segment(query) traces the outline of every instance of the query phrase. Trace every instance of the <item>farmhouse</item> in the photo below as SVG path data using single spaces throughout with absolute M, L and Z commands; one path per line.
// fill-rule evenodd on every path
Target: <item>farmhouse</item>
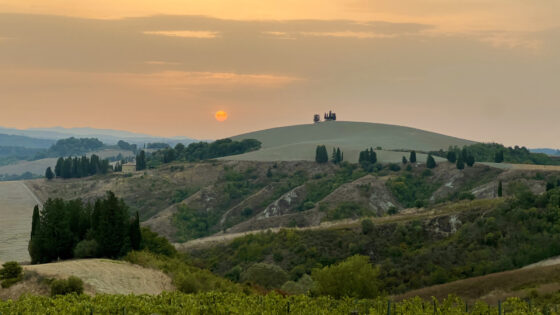
M 130 162 L 123 165 L 122 166 L 122 172 L 125 173 L 132 173 L 136 171 L 136 163 L 132 162 Z

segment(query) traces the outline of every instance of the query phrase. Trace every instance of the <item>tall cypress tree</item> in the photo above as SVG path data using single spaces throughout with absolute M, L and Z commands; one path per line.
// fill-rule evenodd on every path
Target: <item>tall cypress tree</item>
M 504 154 L 503 150 L 501 150 L 495 153 L 494 162 L 497 163 L 502 163 L 504 160 Z
M 435 160 L 431 154 L 429 154 L 427 159 L 427 163 L 426 164 L 427 168 L 431 169 L 436 167 L 437 165 L 435 161 Z
M 31 234 L 31 238 L 32 238 L 38 234 L 41 222 L 40 221 L 39 206 L 37 205 L 35 205 L 33 212 L 32 221 Z
M 143 150 L 142 149 L 138 155 L 137 154 L 136 161 L 136 170 L 139 171 L 144 170 L 146 167 L 146 162 L 145 151 Z
M 139 215 L 138 210 L 134 219 L 130 225 L 129 236 L 130 241 L 130 245 L 133 250 L 139 250 L 140 248 L 142 239 L 140 227 Z
M 125 237 L 128 231 L 128 210 L 123 201 L 118 199 L 110 190 L 107 194 L 107 198 L 103 200 L 98 204 L 96 202 L 96 206 L 99 206 L 99 221 L 95 232 L 100 251 L 103 256 L 113 258 L 118 257 L 125 244 Z
M 460 153 L 457 159 L 456 165 L 457 169 L 461 170 L 465 167 L 463 159 L 461 154 Z
M 317 145 L 316 152 L 315 161 L 318 163 L 324 163 L 328 162 L 328 155 L 326 147 L 323 145 L 319 145 L 318 147 Z
M 498 197 L 502 197 L 503 193 L 502 189 L 503 189 L 502 185 L 502 181 L 500 179 L 498 186 Z
M 65 159 L 62 168 L 61 173 L 61 177 L 66 179 L 72 177 L 72 159 L 71 157 L 67 157 L 69 158 Z
M 51 167 L 49 167 L 46 169 L 45 176 L 48 179 L 46 180 L 50 180 L 54 178 L 54 173 L 52 171 Z
M 373 164 L 377 163 L 377 157 L 376 152 L 372 149 L 374 148 L 370 148 L 369 155 L 368 154 L 369 160 L 369 162 Z
M 416 163 L 417 159 L 416 158 L 416 153 L 414 150 L 410 152 L 409 162 L 410 161 L 412 163 Z
M 475 159 L 473 155 L 469 154 L 467 157 L 466 162 L 467 166 L 472 167 L 475 163 Z
M 64 162 L 64 160 L 61 156 L 60 158 L 58 158 L 55 168 L 55 174 L 57 177 L 61 177 L 62 175 L 62 170 Z
M 447 154 L 447 160 L 452 163 L 455 163 L 456 161 L 456 153 L 453 151 L 448 151 Z

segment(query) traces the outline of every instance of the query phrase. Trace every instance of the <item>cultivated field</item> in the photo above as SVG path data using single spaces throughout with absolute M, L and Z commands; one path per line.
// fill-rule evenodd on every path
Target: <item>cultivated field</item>
M 231 139 L 238 140 L 254 138 L 262 142 L 262 150 L 226 158 L 234 160 L 274 161 L 314 160 L 316 145 L 326 144 L 329 154 L 333 147 L 339 147 L 344 153 L 345 160 L 352 162 L 357 162 L 360 151 L 370 147 L 380 147 L 384 149 L 377 151 L 379 162 L 400 162 L 403 155 L 408 156 L 408 153 L 404 153 L 384 150 L 394 150 L 405 149 L 424 151 L 446 149 L 451 145 L 463 146 L 472 144 L 475 142 L 412 128 L 392 125 L 357 122 L 335 121 L 337 122 L 324 122 L 317 124 L 300 125 L 269 129 L 235 136 Z M 421 154 L 417 157 L 420 162 L 425 161 L 426 156 Z
M 48 158 L 32 161 L 21 161 L 17 163 L 13 164 L 7 165 L 0 167 L 0 174 L 19 175 L 28 172 L 38 175 L 43 175 L 48 167 L 54 168 L 57 162 L 57 158 Z M 87 156 L 91 156 L 93 154 L 99 155 L 101 159 L 118 156 L 120 153 L 124 157 L 132 156 L 132 151 L 117 150 L 110 150 L 104 150 L 91 153 L 87 154 Z
M 17 181 L 11 182 L 0 182 L 0 261 L 28 261 L 29 257 L 27 248 L 30 235 L 32 215 L 34 206 L 40 203 L 23 182 Z

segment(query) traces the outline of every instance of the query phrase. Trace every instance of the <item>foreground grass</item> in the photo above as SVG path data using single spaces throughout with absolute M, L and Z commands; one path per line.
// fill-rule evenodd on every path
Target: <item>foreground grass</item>
M 70 295 L 53 298 L 34 296 L 25 296 L 16 301 L 0 302 L 0 314 L 7 314 L 286 314 L 290 313 L 299 314 L 432 314 L 463 314 L 467 311 L 471 314 L 498 314 L 506 312 L 512 314 L 556 314 L 554 307 L 534 307 L 527 303 L 515 298 L 509 299 L 498 307 L 479 302 L 473 305 L 468 305 L 458 298 L 451 296 L 440 303 L 436 300 L 428 301 L 415 298 L 396 303 L 392 303 L 382 297 L 374 300 L 361 300 L 347 299 L 337 300 L 327 297 L 314 298 L 306 296 L 294 296 L 286 297 L 273 293 L 265 296 L 255 295 L 247 295 L 240 293 L 224 293 L 209 292 L 196 294 L 166 293 L 156 296 L 144 295 L 140 296 L 130 295 L 98 295 L 94 297 L 83 295 Z

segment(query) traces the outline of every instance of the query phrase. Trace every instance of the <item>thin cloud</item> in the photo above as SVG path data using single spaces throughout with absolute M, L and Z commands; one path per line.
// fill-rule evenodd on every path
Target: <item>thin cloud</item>
M 171 62 L 155 60 L 151 60 L 153 61 L 145 61 L 144 63 L 148 65 L 166 66 L 182 65 L 178 62 Z
M 197 72 L 175 71 L 164 71 L 160 72 L 144 74 L 107 74 L 108 77 L 116 80 L 116 82 L 125 82 L 129 84 L 147 86 L 159 88 L 181 89 L 208 86 L 225 86 L 250 87 L 271 88 L 284 86 L 302 80 L 301 78 L 287 76 L 268 74 L 242 74 L 227 72 Z
M 144 31 L 143 34 L 150 35 L 156 35 L 172 37 L 192 38 L 205 39 L 211 39 L 216 38 L 220 36 L 220 32 L 210 31 L 203 31 L 181 30 L 168 30 L 166 31 Z
M 343 31 L 337 32 L 301 32 L 300 34 L 304 36 L 325 37 L 349 38 L 366 39 L 374 39 L 393 38 L 397 37 L 397 34 L 388 34 L 369 32 L 365 32 Z

